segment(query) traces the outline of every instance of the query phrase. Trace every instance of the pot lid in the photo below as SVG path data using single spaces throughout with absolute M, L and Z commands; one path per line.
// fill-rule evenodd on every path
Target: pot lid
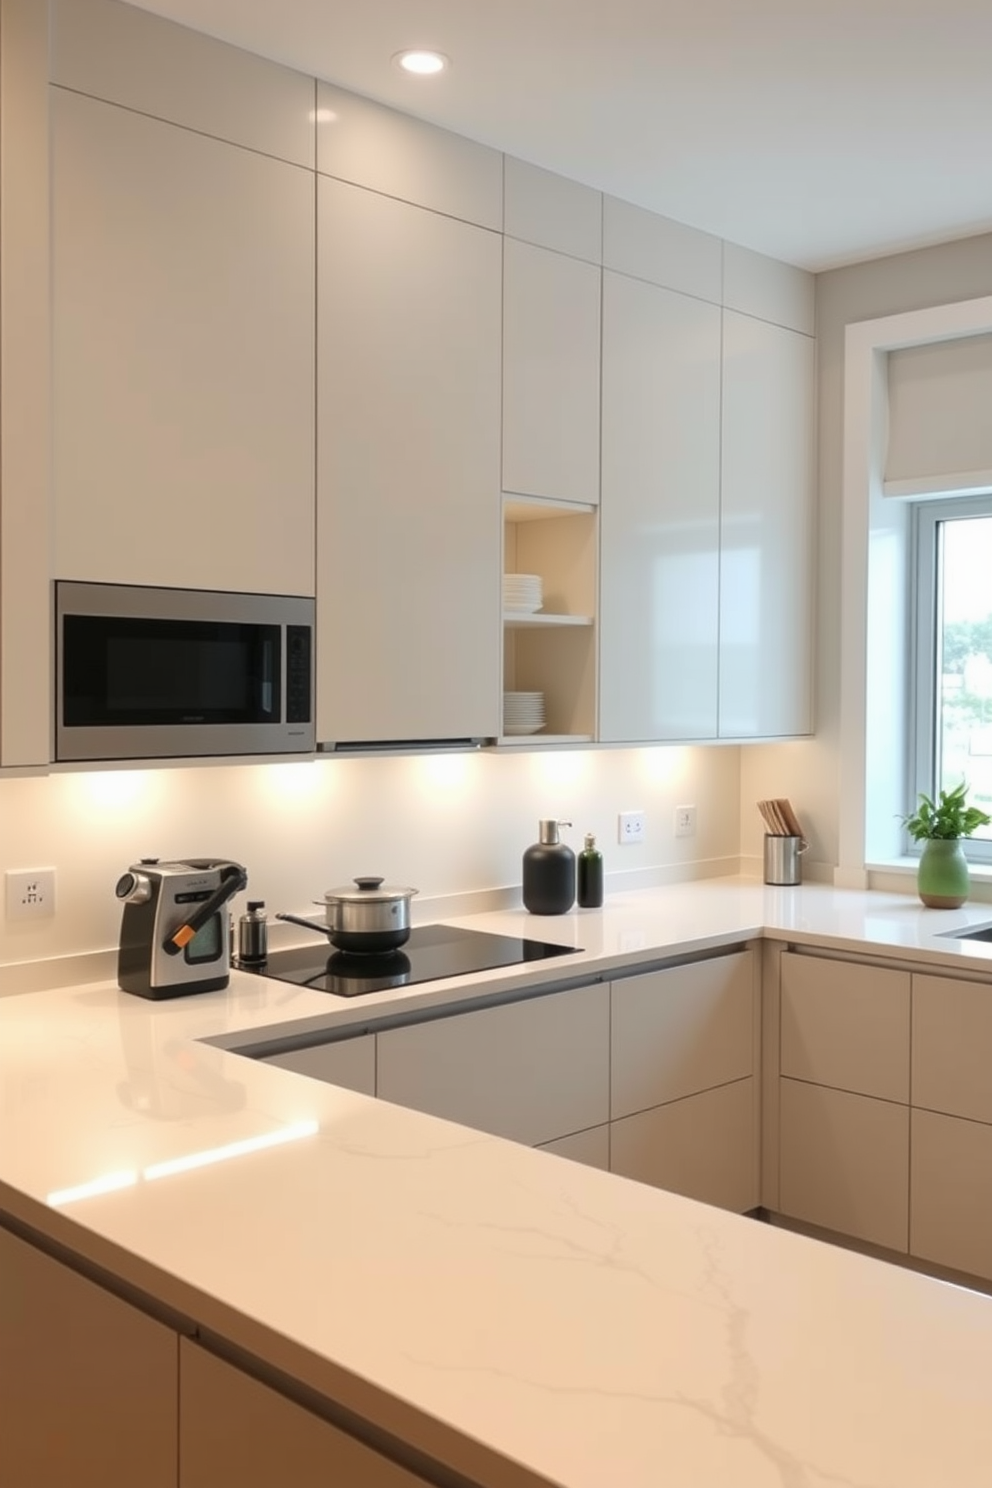
M 385 903 L 409 899 L 420 891 L 415 888 L 384 885 L 384 879 L 377 877 L 365 876 L 355 878 L 352 882 L 354 886 L 348 885 L 325 891 L 324 902 L 335 903 L 347 902 L 354 903 L 365 903 L 374 902 Z

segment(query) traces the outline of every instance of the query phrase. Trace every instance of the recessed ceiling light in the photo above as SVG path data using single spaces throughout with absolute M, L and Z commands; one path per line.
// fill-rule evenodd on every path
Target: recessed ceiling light
M 449 60 L 445 55 L 437 51 L 422 49 L 411 49 L 396 54 L 393 59 L 395 64 L 404 71 L 419 76 L 427 76 L 436 74 L 444 70 L 450 65 Z

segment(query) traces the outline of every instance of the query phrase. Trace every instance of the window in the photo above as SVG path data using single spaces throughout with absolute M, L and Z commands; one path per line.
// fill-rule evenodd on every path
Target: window
M 914 508 L 915 597 L 916 634 L 915 639 L 913 761 L 910 777 L 915 793 L 906 811 L 915 807 L 917 791 L 933 796 L 966 780 L 969 786 L 968 801 L 992 815 L 992 497 L 992 492 L 975 498 L 923 501 Z M 965 848 L 972 860 L 992 862 L 992 825 L 976 832 Z

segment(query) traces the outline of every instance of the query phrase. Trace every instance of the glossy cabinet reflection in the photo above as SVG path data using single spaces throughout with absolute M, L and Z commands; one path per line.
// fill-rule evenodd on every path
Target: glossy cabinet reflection
M 501 242 L 494 232 L 321 175 L 318 179 L 318 546 L 317 740 L 344 743 L 493 736 L 499 732 L 499 534 Z
M 720 359 L 721 313 L 718 306 L 614 272 L 604 273 L 603 364 L 603 419 L 600 738 L 605 742 L 669 741 L 717 737 L 718 603 L 720 563 Z

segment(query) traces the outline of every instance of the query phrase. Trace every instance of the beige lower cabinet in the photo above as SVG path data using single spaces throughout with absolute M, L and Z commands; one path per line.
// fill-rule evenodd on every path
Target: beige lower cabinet
M 755 1207 L 758 1201 L 755 1150 L 755 1086 L 750 1077 L 615 1121 L 611 1125 L 610 1171 L 706 1203 L 742 1213 Z
M 360 1093 L 374 1097 L 376 1076 L 375 1039 L 373 1035 L 365 1035 L 264 1056 L 262 1062 L 273 1065 Z
M 992 1278 L 992 1126 L 922 1110 L 912 1111 L 912 1136 L 910 1248 L 914 1256 L 982 1278 Z
M 424 1488 L 426 1480 L 400 1466 L 274 1390 L 206 1351 L 192 1340 L 183 1338 L 180 1347 L 180 1415 L 179 1488 L 275 1488 L 275 1484 L 298 1488 Z M 134 1478 L 132 1483 L 144 1485 L 145 1479 Z
M 751 1209 L 758 1202 L 756 1085 L 753 1079 L 755 1038 L 754 952 L 741 951 L 617 980 L 611 986 L 611 1171 L 736 1211 Z
M 817 956 L 786 952 L 781 959 L 781 1074 L 821 1085 L 903 1103 L 909 1102 L 910 1026 L 910 973 Z
M 604 1124 L 609 1117 L 609 987 L 603 984 L 509 1002 L 382 1032 L 377 1035 L 377 1097 L 529 1145 L 541 1145 Z
M 540 1145 L 541 1149 L 558 1156 L 606 1171 L 610 1169 L 610 1125 L 603 1125 Z
M 10 1233 L 0 1229 L 0 1483 L 6 1488 L 171 1488 L 176 1488 L 178 1407 L 178 1339 L 176 1333 Z M 215 1483 L 239 1481 L 221 1476 Z
M 903 1105 L 784 1078 L 780 1082 L 780 1211 L 789 1217 L 897 1251 L 908 1250 L 909 1144 L 909 1108 Z

